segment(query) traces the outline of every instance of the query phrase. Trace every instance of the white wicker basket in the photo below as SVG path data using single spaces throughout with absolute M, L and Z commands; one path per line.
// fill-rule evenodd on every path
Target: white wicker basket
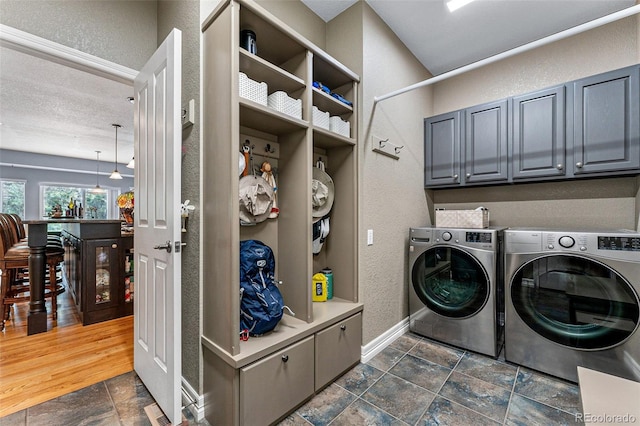
M 266 106 L 267 104 L 267 84 L 263 82 L 258 82 L 251 79 L 244 73 L 240 72 L 239 75 L 239 96 L 250 100 Z
M 330 116 L 328 112 L 321 111 L 315 106 L 313 106 L 313 114 L 312 112 L 313 124 L 314 126 L 319 127 L 330 130 Z
M 350 123 L 341 119 L 341 117 L 337 116 L 330 116 L 330 130 L 339 134 L 346 137 L 350 137 Z
M 301 99 L 295 99 L 288 96 L 286 92 L 282 91 L 276 91 L 268 96 L 267 102 L 268 106 L 278 111 L 302 120 L 302 103 Z

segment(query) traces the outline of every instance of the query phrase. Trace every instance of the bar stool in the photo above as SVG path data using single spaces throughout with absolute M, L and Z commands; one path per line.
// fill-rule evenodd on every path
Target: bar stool
M 17 279 L 19 272 L 24 269 L 28 269 L 28 264 L 30 249 L 26 244 L 17 241 L 17 234 L 13 222 L 9 219 L 7 214 L 0 214 L 0 267 L 2 274 L 0 281 L 0 324 L 0 330 L 4 330 L 4 322 L 9 319 L 11 304 L 30 300 L 29 286 L 22 283 Z M 49 286 L 44 298 L 50 297 L 52 302 L 52 318 L 57 319 L 57 295 L 65 290 L 62 286 L 58 286 L 56 272 L 58 265 L 64 260 L 64 250 L 56 247 L 46 248 L 46 261 L 49 268 Z

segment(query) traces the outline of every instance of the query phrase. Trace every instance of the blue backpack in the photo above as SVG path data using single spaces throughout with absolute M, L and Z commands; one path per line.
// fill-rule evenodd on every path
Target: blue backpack
M 260 335 L 273 330 L 283 316 L 284 301 L 275 281 L 274 275 L 275 265 L 275 258 L 270 247 L 257 240 L 246 240 L 240 242 L 240 302 L 240 332 L 254 336 Z

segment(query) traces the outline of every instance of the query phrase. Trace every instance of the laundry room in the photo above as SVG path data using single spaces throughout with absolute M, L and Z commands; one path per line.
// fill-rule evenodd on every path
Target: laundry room
M 584 16 L 570 12 L 572 1 L 540 1 L 540 21 L 562 2 L 562 13 L 579 18 L 531 39 L 513 41 L 529 24 L 499 10 L 495 1 L 477 0 L 458 10 L 462 14 L 483 13 L 483 28 L 469 25 L 457 31 L 462 38 L 449 45 L 442 22 L 427 22 L 417 12 L 417 0 L 298 1 L 282 0 L 158 1 L 155 18 L 144 11 L 152 38 L 137 49 L 135 26 L 120 30 L 121 1 L 65 2 L 64 8 L 43 0 L 57 25 L 41 25 L 45 14 L 30 2 L 0 0 L 0 23 L 81 50 L 90 45 L 98 56 L 139 69 L 174 26 L 183 32 L 182 112 L 195 99 L 194 124 L 183 132 L 180 163 L 182 199 L 191 199 L 188 226 L 166 252 L 180 258 L 180 310 L 174 311 L 178 337 L 166 340 L 182 356 L 171 369 L 178 401 L 172 417 L 188 412 L 198 422 L 217 424 L 373 423 L 510 424 L 537 418 L 540 424 L 568 424 L 586 414 L 581 398 L 591 398 L 611 376 L 640 383 L 640 282 L 640 20 L 638 0 L 580 2 L 602 9 Z M 240 251 L 248 239 L 268 244 L 276 262 L 267 269 L 283 295 L 282 317 L 273 330 L 254 336 L 241 322 Z M 296 101 L 295 113 L 284 113 L 272 105 L 241 95 L 248 79 L 267 94 L 286 92 L 280 99 Z M 442 224 L 437 215 L 459 212 L 481 220 L 481 224 Z M 633 7 L 635 12 L 562 36 L 553 35 Z M 94 48 L 111 33 L 121 34 L 118 42 L 127 48 Z M 7 415 L 29 420 L 37 408 L 18 406 Z M 296 373 L 269 379 L 270 393 L 263 386 L 276 364 Z M 419 45 L 444 45 L 432 58 L 419 56 Z M 478 40 L 491 35 L 498 48 L 487 52 Z M 17 178 L 9 166 L 1 164 L 2 180 Z M 603 373 L 585 397 L 592 371 Z M 458 51 L 468 54 L 454 63 L 443 62 Z M 87 18 L 95 29 L 72 26 Z M 91 165 L 88 186 L 93 186 L 97 172 Z M 436 32 L 415 37 L 420 26 Z M 440 1 L 424 3 L 447 12 Z M 137 375 L 131 344 L 131 375 Z M 408 40 L 402 27 L 417 31 Z M 166 250 L 165 240 L 149 244 Z M 491 13 L 480 12 L 483 3 L 492 7 Z

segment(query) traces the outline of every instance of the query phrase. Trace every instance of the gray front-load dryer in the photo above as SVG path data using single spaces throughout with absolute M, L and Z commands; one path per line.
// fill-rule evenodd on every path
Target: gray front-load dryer
M 577 367 L 580 366 L 633 380 L 640 381 L 640 333 L 639 329 L 640 287 L 640 234 L 634 231 L 526 229 L 505 230 L 505 272 L 506 294 L 505 359 L 509 361 L 572 381 L 577 382 Z
M 475 229 L 422 227 L 410 229 L 409 242 L 409 292 L 410 330 L 420 335 L 476 352 L 496 357 L 500 354 L 503 324 L 503 306 L 502 257 L 501 252 L 503 228 Z

